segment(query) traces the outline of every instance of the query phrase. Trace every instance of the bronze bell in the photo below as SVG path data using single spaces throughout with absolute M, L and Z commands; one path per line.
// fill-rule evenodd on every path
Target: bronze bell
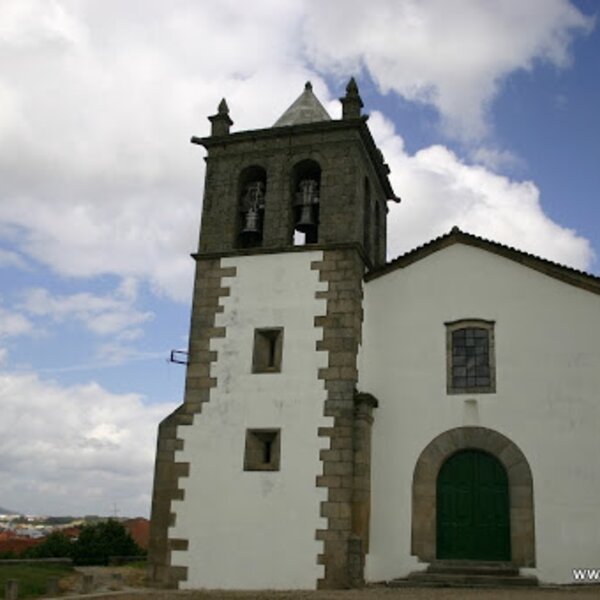
M 296 229 L 302 233 L 306 233 L 316 227 L 314 216 L 314 210 L 312 204 L 305 204 L 300 206 L 300 214 L 298 220 L 296 224 Z
M 259 224 L 259 213 L 257 209 L 253 207 L 249 207 L 251 208 L 245 213 L 245 223 L 241 234 L 256 234 L 260 233 Z
M 319 203 L 318 190 L 318 181 L 311 179 L 303 179 L 299 185 L 299 190 L 296 196 L 297 213 L 298 217 L 295 226 L 297 230 L 303 233 L 309 233 L 315 231 L 317 227 L 316 209 Z

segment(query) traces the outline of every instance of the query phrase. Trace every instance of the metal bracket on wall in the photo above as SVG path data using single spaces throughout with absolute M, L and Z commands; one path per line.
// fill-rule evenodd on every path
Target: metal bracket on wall
M 175 350 L 171 350 L 170 357 L 169 361 L 173 363 L 180 364 L 188 365 L 189 363 L 188 358 L 189 354 L 187 351 Z

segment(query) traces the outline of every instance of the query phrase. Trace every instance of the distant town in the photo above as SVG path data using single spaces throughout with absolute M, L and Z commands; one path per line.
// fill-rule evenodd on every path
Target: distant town
M 93 524 L 111 519 L 119 521 L 130 534 L 133 539 L 143 550 L 147 550 L 149 538 L 149 520 L 143 517 L 129 518 L 110 516 L 87 515 L 82 517 L 24 515 L 0 507 L 0 558 L 7 555 L 18 555 L 30 548 L 41 544 L 51 533 L 59 531 L 72 540 L 76 540 L 83 526 Z

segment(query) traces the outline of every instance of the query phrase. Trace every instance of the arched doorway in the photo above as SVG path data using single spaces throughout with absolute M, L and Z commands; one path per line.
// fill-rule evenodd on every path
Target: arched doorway
M 511 562 L 517 567 L 534 567 L 536 563 L 534 513 L 533 478 L 527 459 L 516 444 L 501 433 L 484 427 L 466 426 L 448 430 L 438 435 L 423 450 L 417 460 L 413 476 L 412 501 L 411 553 L 424 563 L 437 560 L 437 485 L 439 472 L 443 465 L 456 453 L 467 450 L 477 450 L 488 454 L 496 458 L 504 468 L 508 479 L 510 526 L 510 546 Z
M 496 561 L 509 561 L 511 557 L 510 552 L 510 514 L 507 472 L 497 458 L 481 450 L 467 449 L 456 453 L 446 460 L 439 471 L 437 481 L 437 559 L 462 559 Z

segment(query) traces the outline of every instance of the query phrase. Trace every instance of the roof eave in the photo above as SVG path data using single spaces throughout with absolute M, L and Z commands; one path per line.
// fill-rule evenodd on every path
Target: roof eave
M 563 265 L 500 243 L 464 232 L 455 227 L 450 232 L 439 237 L 398 257 L 382 267 L 368 273 L 365 277 L 365 281 L 376 279 L 400 268 L 406 267 L 432 254 L 455 244 L 459 243 L 484 250 L 506 258 L 558 280 L 591 292 L 600 295 L 600 277 Z

